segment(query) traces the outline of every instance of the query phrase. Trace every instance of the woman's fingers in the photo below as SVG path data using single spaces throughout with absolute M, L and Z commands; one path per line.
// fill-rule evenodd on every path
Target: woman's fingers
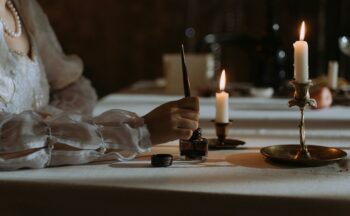
M 158 144 L 170 141 L 176 139 L 190 139 L 192 135 L 194 130 L 198 129 L 199 113 L 199 102 L 197 97 L 190 97 L 175 101 L 169 102 L 158 107 L 149 113 L 144 117 L 145 122 L 150 133 L 153 144 Z
M 182 139 L 187 140 L 191 138 L 193 133 L 193 131 L 192 130 L 184 129 L 177 129 L 176 132 L 178 139 Z
M 183 119 L 179 119 L 176 124 L 176 128 L 183 129 L 196 130 L 198 127 L 198 121 L 195 121 L 187 119 L 181 118 Z
M 186 110 L 179 110 L 179 114 L 182 118 L 191 120 L 198 121 L 199 119 L 199 114 L 200 113 Z

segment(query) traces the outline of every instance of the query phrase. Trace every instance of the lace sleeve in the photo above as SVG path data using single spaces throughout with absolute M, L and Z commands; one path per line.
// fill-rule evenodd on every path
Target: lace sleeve
M 0 115 L 0 169 L 5 170 L 12 170 L 22 168 L 41 168 L 49 166 L 82 164 L 100 160 L 126 160 L 134 158 L 138 154 L 149 150 L 151 146 L 148 130 L 144 124 L 142 119 L 135 114 L 130 112 L 119 110 L 111 110 L 100 115 L 94 118 L 78 114 L 65 112 L 52 108 L 46 108 L 45 113 L 29 111 L 23 112 L 19 114 L 13 114 L 2 112 Z
M 77 81 L 61 90 L 52 91 L 50 96 L 51 100 L 50 105 L 65 111 L 72 112 L 76 112 L 90 115 L 92 112 L 97 101 L 97 97 L 96 93 L 89 80 L 83 77 Z

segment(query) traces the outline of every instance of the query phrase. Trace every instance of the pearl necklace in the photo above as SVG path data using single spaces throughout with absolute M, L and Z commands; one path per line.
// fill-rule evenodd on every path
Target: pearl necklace
M 5 33 L 9 36 L 13 38 L 17 38 L 21 36 L 22 34 L 22 24 L 18 13 L 16 9 L 11 0 L 7 0 L 6 3 L 6 4 L 10 10 L 13 15 L 15 19 L 15 31 L 11 30 L 8 25 L 6 21 L 2 18 L 0 18 L 0 20 L 3 25 Z

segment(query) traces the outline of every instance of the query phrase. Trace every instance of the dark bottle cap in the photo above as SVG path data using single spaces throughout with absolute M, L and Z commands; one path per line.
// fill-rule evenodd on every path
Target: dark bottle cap
M 198 130 L 193 131 L 192 138 L 191 136 L 190 140 L 197 140 L 202 138 L 202 133 L 201 128 L 196 129 Z
M 151 160 L 151 162 L 152 166 L 157 167 L 167 167 L 171 165 L 172 165 L 173 160 L 173 156 L 169 154 L 154 154 L 156 155 L 152 155 Z

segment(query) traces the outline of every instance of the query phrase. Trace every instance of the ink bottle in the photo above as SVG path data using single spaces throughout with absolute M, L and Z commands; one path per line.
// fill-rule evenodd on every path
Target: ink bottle
M 198 129 L 194 131 L 192 137 L 188 140 L 180 140 L 180 159 L 185 160 L 201 160 L 203 161 L 207 159 L 208 153 L 208 140 L 202 137 L 201 129 L 199 127 Z

